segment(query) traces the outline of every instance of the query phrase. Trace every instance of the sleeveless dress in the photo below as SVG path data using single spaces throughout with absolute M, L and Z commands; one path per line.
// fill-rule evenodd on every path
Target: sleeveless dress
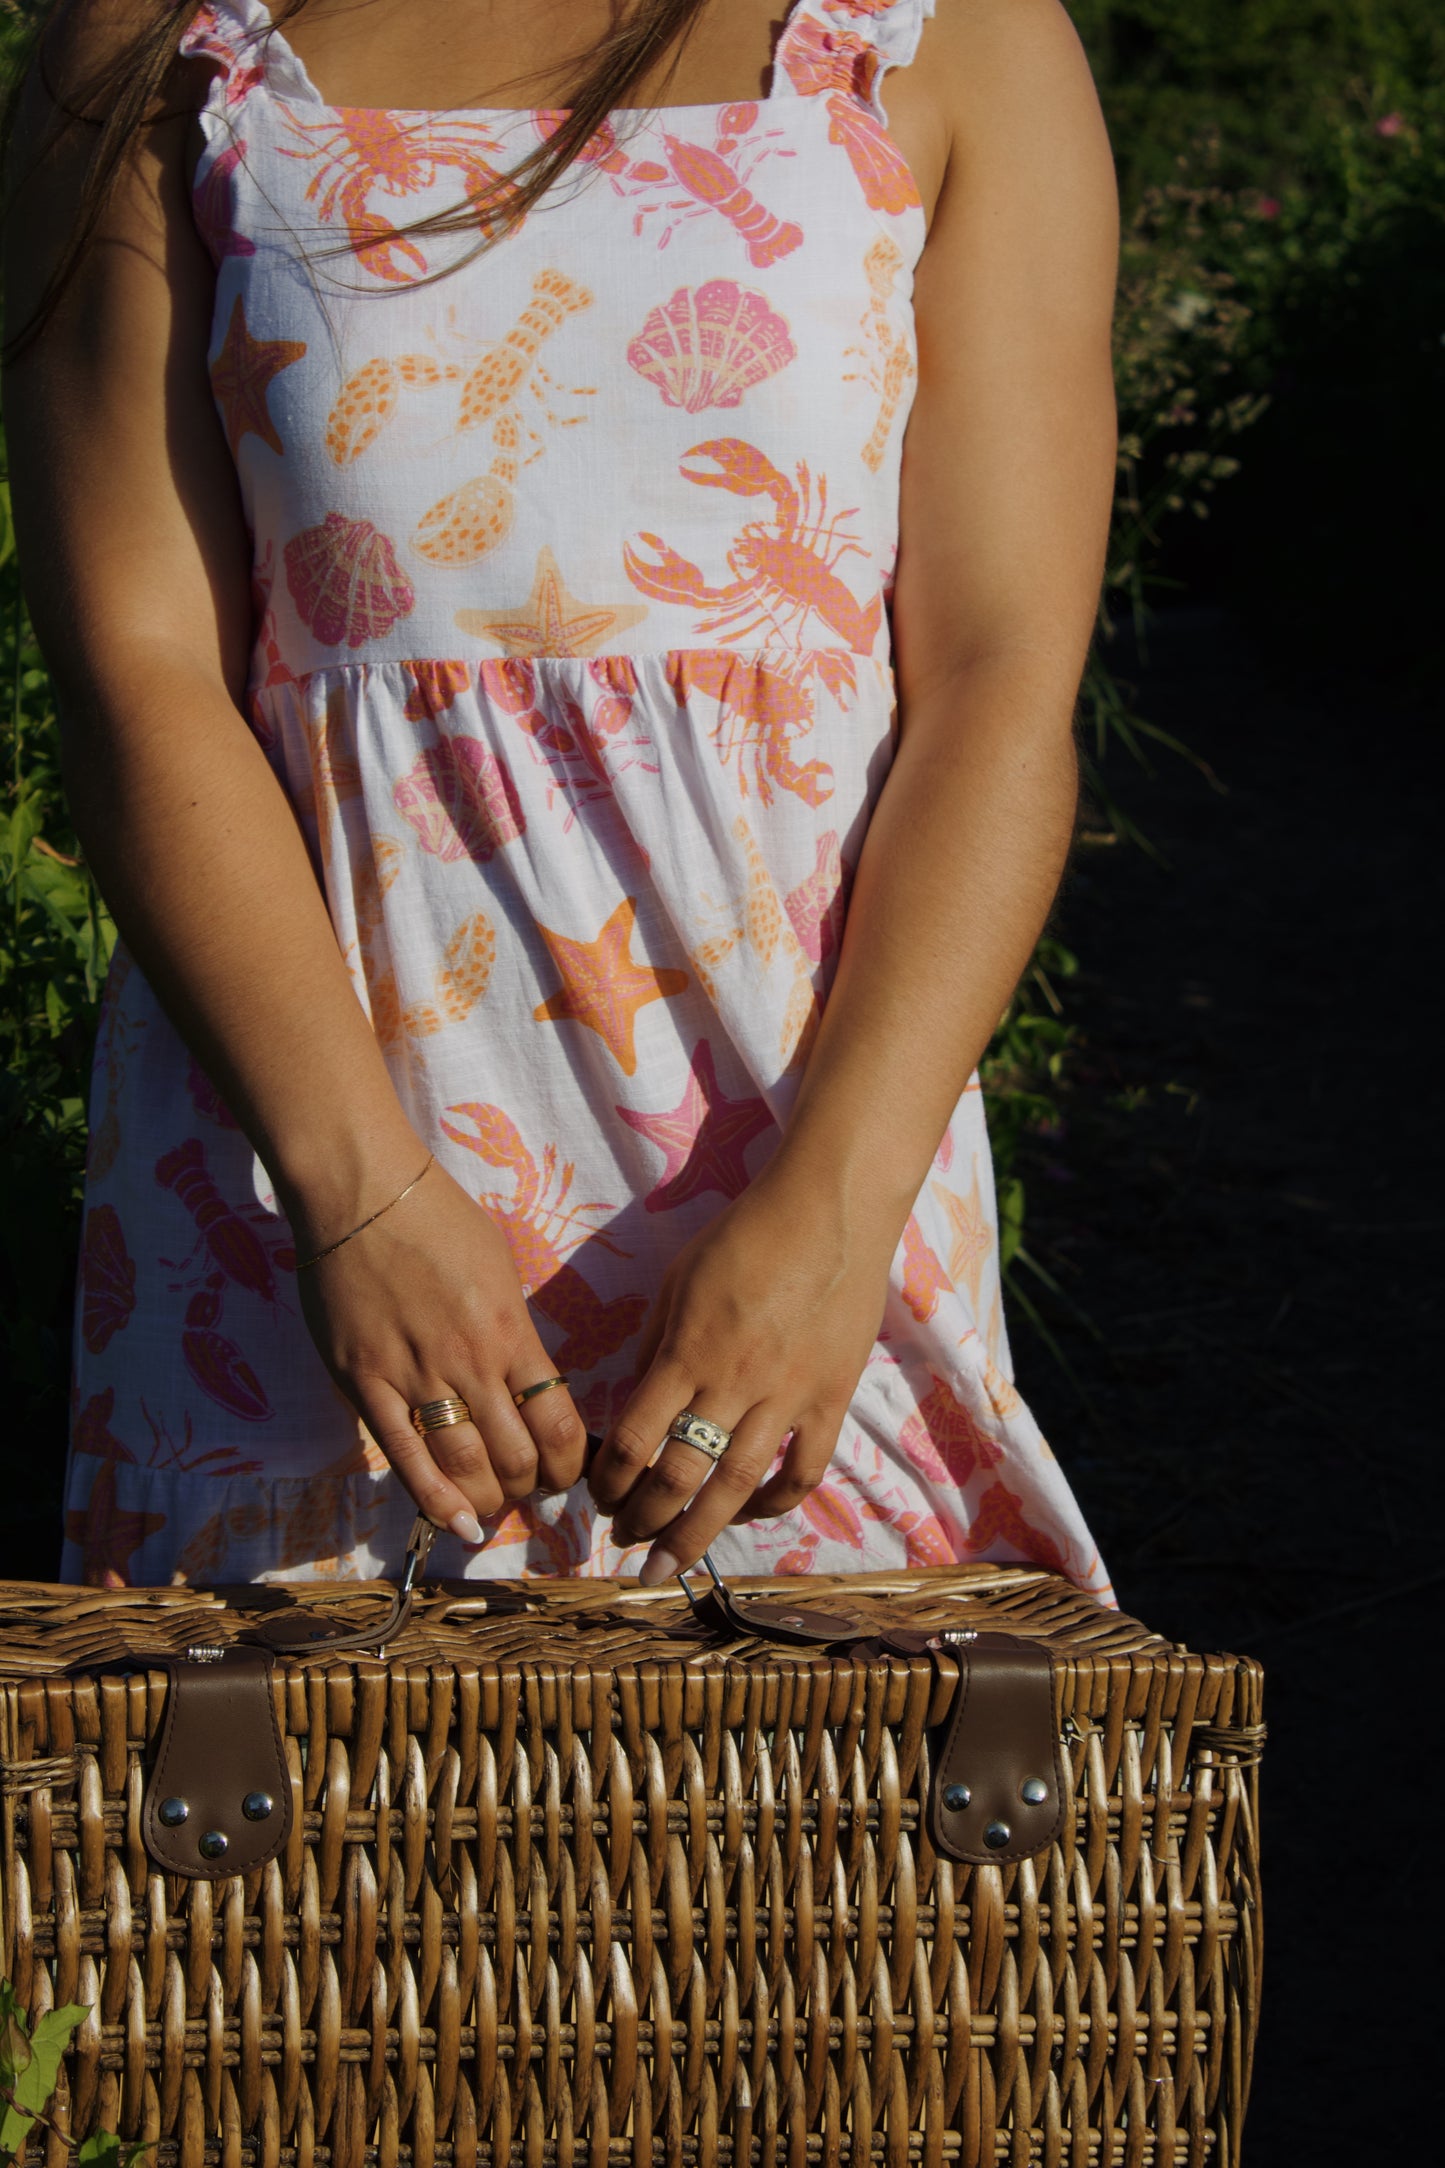
M 254 643 L 248 715 L 301 824 L 347 965 L 416 1130 L 505 1229 L 541 1336 L 591 1431 L 605 1429 L 634 1381 L 634 1345 L 670 1256 L 756 1175 L 777 1145 L 834 971 L 850 877 L 897 740 L 889 613 L 897 538 L 901 443 L 917 370 L 910 292 L 926 219 L 878 97 L 886 69 L 908 63 L 933 0 L 796 0 L 780 33 L 768 99 L 618 114 L 511 235 L 477 254 L 478 232 L 409 236 L 393 228 L 444 209 L 537 146 L 562 116 L 546 111 L 330 109 L 257 0 L 212 0 L 187 27 L 181 49 L 212 62 L 193 206 L 218 274 L 209 370 L 254 542 Z M 398 1567 L 413 1508 L 311 1344 L 297 1303 L 292 1245 L 263 1167 L 122 949 L 109 976 L 94 1079 L 62 1574 L 130 1583 L 375 1576 Z M 991 1161 L 976 1076 L 959 1101 L 894 1259 L 885 1316 L 825 1481 L 789 1516 L 727 1528 L 710 1548 L 723 1571 L 806 1574 L 979 1560 L 1034 1560 L 1109 1598 L 1103 1566 L 1066 1481 L 1013 1385 L 1002 1311 Z M 480 1551 L 440 1537 L 437 1567 L 478 1577 L 635 1572 L 645 1547 L 620 1548 L 583 1485 L 511 1507 Z

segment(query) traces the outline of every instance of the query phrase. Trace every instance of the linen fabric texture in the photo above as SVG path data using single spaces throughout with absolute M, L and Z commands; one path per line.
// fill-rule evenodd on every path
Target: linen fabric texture
M 797 0 L 780 34 L 767 99 L 618 114 L 517 229 L 480 254 L 477 232 L 416 238 L 393 230 L 503 173 L 559 123 L 555 111 L 331 109 L 256 0 L 213 0 L 184 32 L 183 51 L 212 63 L 193 209 L 217 269 L 210 375 L 255 547 L 249 718 L 303 829 L 346 963 L 416 1131 L 505 1230 L 542 1339 L 594 1433 L 614 1419 L 635 1380 L 637 1339 L 670 1257 L 757 1174 L 778 1144 L 835 966 L 851 874 L 898 739 L 889 625 L 903 435 L 917 374 L 911 291 L 926 219 L 878 94 L 888 69 L 910 62 L 931 0 Z M 111 967 L 95 1064 L 62 1575 L 137 1584 L 374 1576 L 398 1569 L 413 1507 L 317 1355 L 298 1309 L 293 1245 L 263 1167 L 122 947 Z M 957 1104 L 893 1262 L 886 1311 L 825 1480 L 788 1516 L 728 1526 L 710 1548 L 724 1572 L 802 1573 L 1033 1559 L 1108 1599 L 1106 1574 L 1070 1488 L 1011 1379 L 984 1108 L 975 1076 Z M 511 1506 L 479 1551 L 439 1537 L 433 1563 L 453 1576 L 611 1575 L 637 1569 L 582 1485 Z

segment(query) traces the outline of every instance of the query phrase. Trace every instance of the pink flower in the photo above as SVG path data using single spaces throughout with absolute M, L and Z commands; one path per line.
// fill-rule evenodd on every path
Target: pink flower
M 1256 206 L 1256 214 L 1261 218 L 1267 220 L 1274 220 L 1280 215 L 1281 207 L 1279 200 L 1268 196 L 1260 198 Z
M 1374 132 L 1382 138 L 1393 138 L 1403 131 L 1405 124 L 1404 118 L 1397 110 L 1383 117 L 1375 123 Z

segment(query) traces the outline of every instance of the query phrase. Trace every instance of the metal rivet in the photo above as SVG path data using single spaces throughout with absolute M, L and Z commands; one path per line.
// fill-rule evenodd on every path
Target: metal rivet
M 945 1788 L 944 1799 L 946 1806 L 954 1810 L 967 1809 L 971 1800 L 971 1792 L 969 1787 L 962 1783 L 952 1783 Z
M 157 1818 L 162 1825 L 168 1828 L 174 1828 L 183 1824 L 189 1816 L 189 1805 L 185 1799 L 177 1797 L 168 1797 L 161 1802 L 157 1809 Z
M 254 1822 L 266 1820 L 273 1811 L 273 1799 L 267 1792 L 257 1790 L 247 1794 L 242 1803 L 242 1812 L 246 1819 Z
M 994 1820 L 987 1825 L 984 1832 L 984 1841 L 990 1849 L 1000 1849 L 1009 1843 L 1011 1835 L 1010 1825 L 1002 1821 Z
M 223 1832 L 216 1830 L 203 1831 L 198 1843 L 198 1849 L 202 1857 L 208 1859 L 217 1859 L 223 1856 L 228 1848 L 228 1839 Z
M 779 1615 L 778 1623 L 790 1627 L 803 1628 L 807 1626 L 808 1622 L 805 1618 L 795 1615 Z
M 1030 1777 L 1021 1784 L 1020 1791 L 1022 1800 L 1029 1805 L 1036 1806 L 1046 1803 L 1049 1797 L 1049 1787 L 1045 1781 L 1036 1777 Z

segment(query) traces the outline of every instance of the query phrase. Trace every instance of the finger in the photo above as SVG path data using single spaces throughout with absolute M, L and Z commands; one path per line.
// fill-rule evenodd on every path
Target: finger
M 733 1518 L 738 1522 L 783 1516 L 797 1508 L 821 1482 L 833 1460 L 845 1411 L 833 1414 L 820 1411 L 796 1424 L 788 1440 L 781 1465 L 763 1480 Z
M 568 1388 L 564 1383 L 530 1395 L 518 1410 L 536 1448 L 536 1488 L 547 1495 L 558 1495 L 571 1489 L 582 1477 L 588 1435 Z M 515 1405 L 516 1394 L 554 1374 L 544 1367 L 547 1359 L 539 1345 L 537 1363 L 508 1376 L 507 1384 Z
M 490 1514 L 505 1510 L 508 1503 L 529 1496 L 536 1487 L 538 1462 L 535 1442 L 501 1377 L 471 1379 L 464 1396 L 472 1410 L 474 1427 L 480 1438 L 489 1476 Z M 459 1426 L 458 1431 L 437 1432 L 432 1441 L 437 1457 L 448 1473 L 454 1472 L 451 1448 L 440 1443 L 458 1436 L 467 1426 Z M 461 1447 L 470 1460 L 470 1440 Z M 471 1490 L 471 1484 L 462 1480 L 462 1487 Z
M 669 1424 L 678 1413 L 689 1406 L 697 1382 L 678 1357 L 660 1351 L 641 1378 L 607 1434 L 588 1471 L 587 1481 L 598 1508 L 605 1513 L 614 1513 L 660 1448 Z
M 470 1497 L 441 1470 L 411 1422 L 411 1402 L 391 1386 L 379 1380 L 353 1386 L 350 1395 L 374 1441 L 404 1485 L 421 1513 L 439 1527 L 447 1527 L 467 1544 L 479 1544 L 485 1535 Z
M 669 1438 L 656 1458 L 639 1477 L 614 1514 L 613 1539 L 624 1546 L 648 1540 L 678 1517 L 719 1463 L 701 1447 Z M 730 1400 L 703 1388 L 691 1396 L 686 1409 L 734 1434 L 748 1408 L 748 1402 L 735 1394 Z M 724 1457 L 734 1450 L 731 1442 Z
M 750 1497 L 775 1454 L 789 1423 L 782 1406 L 764 1403 L 754 1406 L 736 1425 L 730 1445 L 677 1520 L 660 1530 L 638 1576 L 644 1585 L 653 1585 L 695 1564 L 719 1532 L 731 1523 L 739 1506 Z

